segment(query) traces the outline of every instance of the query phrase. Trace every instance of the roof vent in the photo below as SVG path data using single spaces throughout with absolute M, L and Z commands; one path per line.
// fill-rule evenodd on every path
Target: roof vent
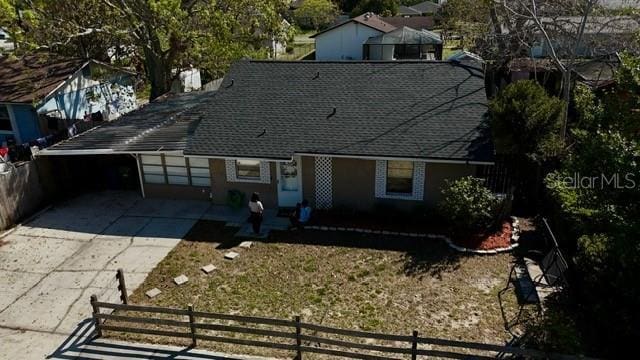
M 370 12 L 368 12 L 364 14 L 364 18 L 365 20 L 369 20 L 372 16 L 372 13 Z
M 337 112 L 337 111 L 336 107 L 333 107 L 333 109 L 332 113 L 327 116 L 327 120 L 328 119 L 334 116 Z

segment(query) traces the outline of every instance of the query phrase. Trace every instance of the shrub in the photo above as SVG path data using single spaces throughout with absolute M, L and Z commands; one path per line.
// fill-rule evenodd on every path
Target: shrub
M 245 193 L 242 192 L 238 190 L 229 190 L 227 194 L 227 200 L 226 198 L 227 205 L 233 209 L 237 210 L 242 208 L 245 204 Z
M 499 202 L 490 190 L 483 185 L 483 180 L 469 176 L 453 181 L 448 181 L 442 191 L 443 197 L 439 205 L 440 212 L 450 226 L 453 233 L 457 235 L 465 235 L 488 230 L 497 223 L 497 213 L 499 206 Z

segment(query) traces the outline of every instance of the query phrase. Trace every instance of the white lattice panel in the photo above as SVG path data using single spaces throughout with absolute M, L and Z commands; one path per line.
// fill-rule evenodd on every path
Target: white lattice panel
M 332 207 L 332 159 L 329 157 L 315 157 L 315 185 L 316 207 L 320 209 L 327 209 Z
M 386 192 L 387 184 L 387 161 L 383 160 L 377 160 L 376 163 L 375 186 L 375 197 L 380 198 L 406 200 L 415 200 L 420 201 L 424 199 L 424 188 L 426 171 L 424 162 L 414 162 L 413 185 L 413 190 L 412 194 L 389 194 Z
M 236 160 L 225 160 L 226 177 L 228 182 L 239 182 L 260 183 L 269 184 L 271 183 L 270 166 L 269 162 L 263 161 L 260 162 L 260 179 L 246 179 L 237 177 L 236 166 Z

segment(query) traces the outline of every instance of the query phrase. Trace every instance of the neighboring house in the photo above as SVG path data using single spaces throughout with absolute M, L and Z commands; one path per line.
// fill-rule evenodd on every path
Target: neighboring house
M 371 13 L 367 13 L 333 26 L 312 36 L 315 40 L 315 60 L 344 60 L 383 59 L 387 60 L 408 58 L 415 59 L 434 59 L 441 60 L 442 52 L 442 40 L 435 34 L 428 31 L 422 31 L 402 25 L 397 19 L 414 19 L 412 18 L 384 18 Z M 418 51 L 407 50 L 412 54 L 407 56 L 407 52 L 399 49 L 412 49 L 419 45 L 423 44 L 422 41 L 427 41 L 425 48 L 429 46 L 433 48 L 432 54 L 439 54 L 439 56 L 422 56 L 418 46 Z M 392 19 L 400 26 L 395 26 L 385 21 L 385 19 Z M 379 51 L 385 44 L 386 56 Z M 437 36 L 438 40 L 433 39 Z M 399 50 L 396 54 L 395 49 Z M 374 50 L 370 53 L 370 49 Z
M 399 6 L 397 15 L 402 16 L 411 17 L 416 16 L 435 15 L 440 11 L 441 5 L 436 2 L 431 1 L 427 0 L 417 4 L 409 6 Z
M 366 13 L 333 26 L 311 36 L 315 41 L 315 60 L 362 60 L 363 56 L 363 45 L 370 37 L 374 37 L 395 30 L 395 27 L 385 22 L 377 15 L 370 13 Z
M 581 45 L 577 50 L 575 47 L 577 34 L 581 25 L 582 18 L 577 16 L 564 16 L 552 18 L 542 18 L 541 22 L 552 38 L 555 52 L 561 57 L 569 57 L 573 53 L 579 57 L 595 57 L 625 50 L 632 50 L 640 24 L 636 18 L 624 16 L 591 16 L 585 27 L 583 36 L 581 40 Z M 542 58 L 549 57 L 552 52 L 543 34 L 538 34 L 534 36 L 531 52 L 531 57 Z
M 408 17 L 395 16 L 391 17 L 382 17 L 383 21 L 397 28 L 405 26 L 417 30 L 431 30 L 435 28 L 435 22 L 433 16 L 420 16 Z
M 441 60 L 443 51 L 443 42 L 441 38 L 438 34 L 425 30 L 419 31 L 406 27 L 402 27 L 388 33 L 369 38 L 364 45 L 364 59 L 369 60 Z
M 615 76 L 616 70 L 621 66 L 621 61 L 618 54 L 611 54 L 591 59 L 578 59 L 574 64 L 573 72 L 575 81 L 582 83 L 594 89 L 603 89 L 615 84 Z M 524 80 L 536 80 L 554 92 L 559 92 L 562 79 L 562 74 L 558 70 L 553 60 L 546 58 L 519 58 L 511 60 L 508 65 L 511 81 Z
M 416 61 L 376 62 L 304 62 L 242 61 L 233 65 L 217 92 L 182 94 L 194 100 L 188 104 L 168 104 L 156 109 L 153 103 L 135 113 L 44 150 L 41 154 L 51 156 L 79 155 L 112 156 L 129 153 L 138 159 L 139 175 L 143 195 L 153 197 L 209 199 L 215 204 L 226 204 L 228 193 L 233 190 L 245 193 L 259 192 L 266 207 L 288 208 L 307 198 L 315 208 L 345 207 L 361 210 L 371 210 L 379 204 L 408 210 L 436 204 L 446 180 L 477 174 L 493 163 L 493 150 L 487 125 L 487 102 L 482 69 L 448 62 Z M 68 157 L 69 161 L 80 161 L 76 157 Z
M 88 115 L 100 112 L 104 119 L 113 119 L 137 107 L 134 90 L 135 74 L 131 72 L 117 69 L 109 65 L 90 60 L 72 59 L 40 54 L 14 59 L 4 58 L 0 60 L 0 144 L 12 138 L 17 144 L 28 143 L 57 131 L 64 130 L 78 120 L 83 119 Z
M 0 54 L 1 56 L 3 52 L 9 52 L 13 50 L 14 48 L 14 43 L 7 32 L 4 29 L 0 28 Z

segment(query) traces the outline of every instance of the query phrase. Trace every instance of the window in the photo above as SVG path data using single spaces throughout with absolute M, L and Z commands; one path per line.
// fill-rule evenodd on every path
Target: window
M 168 183 L 176 185 L 189 185 L 189 180 L 188 173 L 186 165 L 186 161 L 184 157 L 180 156 L 165 156 L 165 167 L 167 175 Z
M 259 180 L 261 177 L 260 168 L 261 170 L 260 161 L 254 160 L 236 160 L 236 174 L 237 178 L 242 179 L 252 179 Z
M 207 187 L 211 185 L 208 159 L 189 159 L 189 167 L 187 167 L 186 158 L 181 156 L 174 156 L 164 155 L 164 163 L 161 155 L 142 155 L 141 158 L 145 183 L 158 184 L 183 185 L 187 185 Z
M 211 184 L 210 178 L 209 159 L 189 158 L 189 165 L 191 177 L 191 182 L 193 186 L 198 186 L 209 187 Z
M 387 161 L 387 169 L 386 190 L 387 194 L 413 194 L 414 163 L 410 161 Z
M 8 107 L 6 106 L 0 105 L 0 131 L 13 131 L 9 114 Z
M 375 197 L 383 199 L 412 200 L 419 201 L 424 199 L 426 167 L 424 162 L 416 161 L 376 160 L 375 183 Z
M 227 182 L 238 182 L 271 184 L 270 166 L 269 162 L 255 160 L 243 159 L 241 160 L 225 160 L 225 166 Z
M 165 176 L 164 169 L 162 165 L 162 157 L 159 155 L 142 155 L 141 157 L 143 173 L 144 173 L 144 179 L 146 183 L 159 184 L 164 184 L 166 181 Z

